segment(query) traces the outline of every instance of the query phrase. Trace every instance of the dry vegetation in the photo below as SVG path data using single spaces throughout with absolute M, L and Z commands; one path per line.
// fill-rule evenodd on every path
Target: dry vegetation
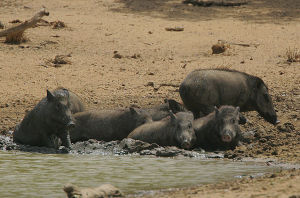
M 289 47 L 286 51 L 286 53 L 287 61 L 291 63 L 294 62 L 300 62 L 300 50 L 296 48 L 291 48 Z
M 6 36 L 5 43 L 16 44 L 20 44 L 20 43 L 28 41 L 29 40 L 25 37 L 24 32 L 25 31 L 19 31 L 21 32 L 11 33 Z

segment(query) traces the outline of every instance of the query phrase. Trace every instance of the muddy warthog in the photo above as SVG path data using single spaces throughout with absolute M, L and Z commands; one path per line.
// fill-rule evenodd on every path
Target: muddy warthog
M 159 121 L 156 121 L 144 124 L 137 128 L 128 135 L 128 138 L 139 140 L 150 143 L 155 143 L 162 146 L 176 146 L 185 149 L 190 149 L 193 145 L 195 141 L 195 134 L 192 125 L 194 118 L 193 114 L 190 112 L 180 112 L 174 115 L 170 110 L 169 114 L 170 116 Z
M 53 92 L 53 93 L 47 90 L 47 97 L 43 98 L 24 118 L 20 124 L 16 126 L 16 128 L 13 134 L 13 138 L 14 142 L 35 146 L 43 146 L 47 147 L 58 148 L 61 144 L 69 148 L 71 145 L 69 134 L 69 129 L 75 125 L 72 119 L 70 108 L 69 94 L 68 90 L 64 89 L 60 89 Z
M 153 121 L 157 121 L 162 119 L 168 116 L 169 116 L 169 111 L 171 110 L 173 113 L 184 112 L 188 111 L 183 105 L 172 99 L 165 99 L 163 104 L 145 109 L 151 116 Z
M 75 185 L 71 184 L 66 184 L 63 189 L 67 195 L 68 198 L 97 198 L 116 197 L 121 197 L 123 196 L 121 191 L 115 187 L 110 184 L 104 184 L 98 187 L 94 188 L 81 188 Z
M 219 149 L 225 150 L 226 149 L 234 149 L 239 143 L 241 135 L 241 131 L 238 124 L 239 118 L 239 107 L 225 106 L 221 106 L 218 110 L 215 106 L 215 111 L 206 116 L 195 120 L 194 119 L 193 126 L 197 139 L 196 142 L 195 147 L 200 147 L 204 149 L 212 150 Z
M 85 111 L 85 107 L 84 103 L 83 103 L 81 98 L 73 92 L 69 90 L 68 89 L 69 94 L 70 108 L 72 114 L 74 114 L 78 112 L 82 112 Z M 66 90 L 65 88 L 60 87 L 54 90 L 56 91 L 53 92 L 60 92 Z
M 92 139 L 107 141 L 117 140 L 121 140 L 127 137 L 129 133 L 137 127 L 143 124 L 152 120 L 149 114 L 144 110 L 130 107 L 130 108 L 114 110 L 101 110 L 87 111 L 74 114 L 75 123 L 75 127 L 72 129 L 70 134 L 72 142 L 81 141 Z
M 242 112 L 254 110 L 258 111 L 261 116 L 270 123 L 275 124 L 279 122 L 277 119 L 276 113 L 273 106 L 272 100 L 268 92 L 268 89 L 264 82 L 260 78 L 238 71 L 226 69 L 199 69 L 190 73 L 181 84 L 179 89 L 181 97 L 186 107 L 194 113 L 195 117 L 199 118 L 201 114 L 206 115 L 213 111 L 214 106 L 220 107 L 222 105 L 226 105 L 239 106 Z

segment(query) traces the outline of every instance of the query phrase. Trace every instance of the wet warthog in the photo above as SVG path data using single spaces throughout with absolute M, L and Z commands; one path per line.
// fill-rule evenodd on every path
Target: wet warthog
M 150 143 L 155 143 L 162 146 L 176 146 L 185 149 L 190 149 L 193 145 L 195 141 L 195 134 L 192 125 L 194 118 L 193 114 L 190 112 L 180 112 L 174 115 L 170 110 L 169 114 L 170 116 L 159 121 L 156 121 L 144 124 L 137 128 L 128 135 L 128 138 L 139 140 Z
M 151 116 L 153 121 L 157 121 L 162 119 L 168 116 L 169 116 L 169 111 L 171 110 L 173 113 L 184 112 L 188 111 L 183 105 L 172 99 L 165 99 L 163 104 L 145 109 Z
M 110 184 L 104 184 L 98 187 L 94 188 L 81 188 L 75 185 L 71 184 L 66 184 L 63 189 L 67 195 L 68 198 L 97 198 L 116 197 L 121 197 L 123 196 L 121 191 L 115 187 Z
M 212 150 L 219 149 L 225 150 L 226 149 L 234 149 L 239 143 L 241 135 L 241 131 L 238 124 L 239 118 L 239 107 L 225 106 L 221 106 L 218 110 L 215 106 L 215 111 L 204 117 L 194 120 L 193 125 L 194 130 L 197 138 L 196 142 L 195 147 L 200 147 L 204 149 Z
M 115 110 L 101 110 L 87 111 L 74 114 L 75 123 L 75 127 L 72 129 L 70 134 L 72 142 L 81 141 L 92 139 L 107 141 L 117 140 L 121 140 L 127 137 L 129 133 L 137 127 L 143 124 L 152 120 L 149 114 L 144 110 L 130 107 L 130 108 Z
M 85 107 L 84 103 L 83 103 L 81 98 L 73 92 L 69 90 L 68 89 L 69 94 L 70 108 L 72 114 L 74 114 L 78 112 L 82 112 L 85 111 Z M 65 90 L 67 89 L 63 88 L 60 87 L 54 90 L 56 91 L 53 92 L 60 92 Z
M 62 144 L 63 146 L 70 147 L 71 145 L 69 134 L 69 129 L 75 125 L 72 119 L 70 108 L 69 94 L 68 90 L 64 89 L 60 89 L 53 92 L 53 93 L 47 90 L 47 97 L 43 98 L 24 118 L 20 124 L 16 126 L 16 128 L 13 134 L 13 138 L 14 142 L 35 146 L 43 146 L 47 147 L 58 148 Z
M 258 111 L 261 116 L 270 123 L 275 124 L 279 122 L 277 119 L 276 113 L 273 106 L 272 100 L 268 92 L 268 89 L 262 79 L 242 72 L 226 69 L 199 69 L 201 70 L 196 70 L 190 73 L 181 84 L 179 89 L 181 97 L 187 109 L 191 110 L 197 118 L 202 114 L 207 115 L 213 111 L 214 106 L 220 107 L 222 105 L 226 105 L 239 106 L 242 112 L 254 110 Z

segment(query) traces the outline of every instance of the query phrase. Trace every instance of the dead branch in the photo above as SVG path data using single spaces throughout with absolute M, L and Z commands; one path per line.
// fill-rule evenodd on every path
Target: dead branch
M 232 45 L 236 45 L 244 47 L 251 47 L 252 46 L 257 47 L 260 45 L 258 44 L 252 44 L 240 43 L 228 42 L 224 40 L 219 40 L 217 41 L 225 44 L 226 43 Z
M 156 88 L 155 86 L 154 89 L 156 92 L 158 90 L 162 87 L 171 87 L 178 88 L 179 86 L 179 85 L 171 83 L 161 83 L 163 84 L 159 84 Z M 149 85 L 147 86 L 152 86 L 150 85 Z
M 11 34 L 17 35 L 18 34 L 22 33 L 27 29 L 36 25 L 36 23 L 40 21 L 43 16 L 47 16 L 49 15 L 49 11 L 48 13 L 45 8 L 43 8 L 29 20 L 27 20 L 19 25 L 9 28 L 0 32 L 0 37 L 9 36 Z
M 240 2 L 230 2 L 218 1 L 214 1 L 198 0 L 184 0 L 183 3 L 186 4 L 192 4 L 194 6 L 200 6 L 205 7 L 218 6 L 231 7 L 244 5 L 248 3 L 249 2 L 244 1 Z

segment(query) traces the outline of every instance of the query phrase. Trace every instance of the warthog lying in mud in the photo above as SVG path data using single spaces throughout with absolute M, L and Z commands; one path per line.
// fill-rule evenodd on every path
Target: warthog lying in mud
M 72 142 L 82 141 L 90 139 L 102 140 L 104 141 L 121 140 L 127 137 L 129 133 L 137 127 L 143 124 L 152 120 L 149 114 L 144 110 L 130 107 L 130 108 L 115 110 L 101 110 L 87 111 L 74 114 L 75 126 L 71 131 L 70 135 Z
M 196 142 L 195 147 L 200 147 L 204 149 L 210 150 L 223 149 L 221 150 L 230 149 L 234 149 L 239 143 L 241 135 L 241 131 L 238 124 L 239 120 L 239 107 L 225 106 L 221 106 L 219 109 L 215 108 L 214 112 L 210 113 L 210 114 L 204 117 L 194 120 L 193 125 L 194 130 L 197 138 Z
M 268 92 L 268 89 L 262 79 L 242 72 L 226 69 L 199 69 L 190 73 L 181 84 L 179 89 L 180 95 L 186 107 L 193 112 L 196 118 L 200 117 L 200 113 L 206 115 L 212 112 L 215 106 L 219 107 L 222 105 L 226 105 L 239 106 L 242 112 L 256 110 L 264 119 L 273 124 L 278 123 L 277 116 L 273 106 L 272 100 Z
M 150 143 L 155 143 L 162 146 L 176 146 L 185 149 L 190 149 L 193 145 L 195 141 L 195 134 L 192 125 L 194 118 L 193 114 L 190 112 L 180 112 L 176 114 L 169 112 L 170 116 L 159 121 L 156 121 L 144 124 L 137 128 L 128 135 L 128 138 L 139 140 Z
M 169 112 L 170 110 L 175 114 L 179 112 L 184 112 L 188 111 L 183 105 L 172 99 L 165 99 L 164 102 L 164 104 L 162 104 L 152 107 L 145 109 L 150 115 L 151 116 L 153 121 L 158 121 L 168 116 L 169 116 Z
M 123 195 L 120 190 L 110 184 L 104 184 L 98 187 L 94 188 L 81 188 L 75 185 L 71 184 L 66 184 L 63 189 L 67 195 L 68 198 L 98 198 L 117 197 L 122 197 Z
M 58 148 L 61 144 L 69 148 L 71 145 L 69 134 L 69 129 L 74 126 L 74 121 L 73 123 L 70 107 L 70 97 L 68 89 L 57 89 L 53 93 L 47 90 L 47 97 L 43 98 L 24 118 L 20 124 L 16 126 L 15 130 L 13 134 L 13 138 L 14 142 L 34 146 L 43 146 L 47 147 Z

